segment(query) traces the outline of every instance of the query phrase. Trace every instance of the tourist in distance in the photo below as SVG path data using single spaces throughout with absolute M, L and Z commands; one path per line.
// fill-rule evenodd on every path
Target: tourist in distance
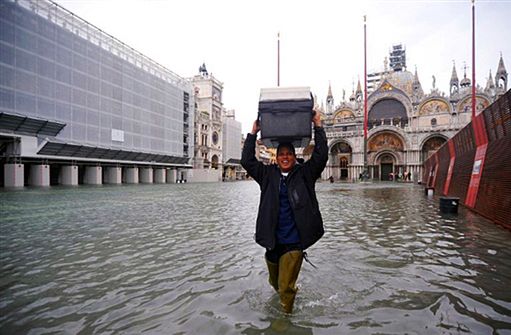
M 257 135 L 260 129 L 258 121 L 254 121 L 252 131 L 247 136 L 243 149 L 241 163 L 248 173 L 260 186 L 261 193 L 256 228 L 255 238 L 257 243 L 266 249 L 265 257 L 269 273 L 269 281 L 272 287 L 278 292 L 284 312 L 291 314 L 297 290 L 296 284 L 303 258 L 307 256 L 303 251 L 320 239 L 324 233 L 323 223 L 315 191 L 315 182 L 320 177 L 328 159 L 328 146 L 325 132 L 321 125 L 320 113 L 315 111 L 312 120 L 314 127 L 314 139 L 315 145 L 311 158 L 303 164 L 297 161 L 294 146 L 290 143 L 280 143 L 277 149 L 277 164 L 266 165 L 256 159 L 255 154 L 255 146 Z

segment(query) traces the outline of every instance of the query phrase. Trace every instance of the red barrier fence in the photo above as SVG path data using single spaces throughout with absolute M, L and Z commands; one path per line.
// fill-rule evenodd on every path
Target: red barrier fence
M 470 123 L 455 135 L 424 163 L 424 175 L 422 180 L 426 180 L 426 187 L 435 189 L 437 193 L 447 196 L 459 197 L 461 204 L 497 223 L 511 229 L 511 90 L 508 90 L 505 94 L 482 112 Z

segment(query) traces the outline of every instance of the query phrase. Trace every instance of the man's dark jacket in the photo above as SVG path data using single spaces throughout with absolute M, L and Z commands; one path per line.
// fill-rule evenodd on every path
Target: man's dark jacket
M 315 127 L 314 150 L 310 159 L 303 164 L 297 163 L 289 174 L 286 180 L 288 187 L 289 199 L 300 238 L 302 249 L 305 250 L 319 240 L 324 233 L 323 223 L 315 191 L 315 181 L 320 177 L 328 159 L 328 149 L 325 131 L 320 127 Z M 243 149 L 241 163 L 247 172 L 260 186 L 261 191 L 255 238 L 257 243 L 268 249 L 274 249 L 276 242 L 276 231 L 279 215 L 279 186 L 281 175 L 280 169 L 277 164 L 266 165 L 258 161 L 255 156 L 255 149 L 256 135 L 248 134 Z

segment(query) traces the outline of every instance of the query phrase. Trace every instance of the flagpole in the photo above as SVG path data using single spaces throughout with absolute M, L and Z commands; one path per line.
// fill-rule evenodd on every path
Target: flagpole
M 364 15 L 364 171 L 363 176 L 364 174 L 364 180 L 369 178 L 368 164 L 367 149 L 367 133 L 368 123 L 367 100 L 367 50 L 366 27 L 366 15 Z
M 278 32 L 278 36 L 277 51 L 277 86 L 280 86 L 280 32 Z
M 472 109 L 472 120 L 474 120 L 476 116 L 476 88 L 475 67 L 475 0 L 472 0 L 472 93 L 471 97 Z

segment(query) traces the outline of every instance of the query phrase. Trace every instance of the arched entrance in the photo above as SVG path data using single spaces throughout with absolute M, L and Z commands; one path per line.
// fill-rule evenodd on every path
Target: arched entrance
M 352 178 L 350 175 L 350 165 L 352 161 L 352 147 L 346 142 L 342 141 L 333 145 L 330 150 L 330 158 L 333 163 L 332 166 L 332 175 L 335 179 L 346 180 Z
M 214 169 L 218 169 L 218 165 L 219 159 L 217 155 L 213 155 L 211 161 L 211 167 Z
M 387 131 L 379 132 L 371 136 L 368 142 L 368 150 L 369 160 L 373 165 L 369 167 L 372 174 L 372 178 L 382 180 L 389 180 L 390 174 L 403 173 L 405 168 L 403 164 L 404 146 L 404 141 L 398 133 L 386 130 Z
M 387 153 L 385 153 L 379 157 L 379 168 L 380 180 L 385 181 L 394 180 L 394 173 L 395 159 L 391 154 Z
M 445 137 L 439 136 L 432 136 L 424 142 L 421 152 L 422 157 L 422 163 L 423 163 L 433 154 L 447 141 Z

